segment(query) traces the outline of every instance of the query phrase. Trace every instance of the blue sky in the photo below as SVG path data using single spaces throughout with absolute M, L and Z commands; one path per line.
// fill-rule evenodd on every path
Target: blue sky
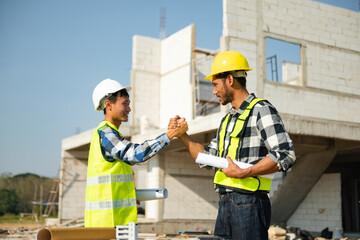
M 93 89 L 98 82 L 108 77 L 119 81 L 125 85 L 129 84 L 131 66 L 132 36 L 140 35 L 158 38 L 160 27 L 160 7 L 166 7 L 166 34 L 172 34 L 192 23 L 196 25 L 196 39 L 198 48 L 218 49 L 222 30 L 222 0 L 184 0 L 180 1 L 168 0 L 135 0 L 131 1 L 119 0 L 31 0 L 0 0 L 0 100 L 3 106 L 0 122 L 2 127 L 0 143 L 0 173 L 9 172 L 15 174 L 29 172 L 51 177 L 56 176 L 61 160 L 61 140 L 75 134 L 95 127 L 102 120 L 103 114 L 93 111 L 91 96 Z M 344 5 L 340 6 L 358 11 L 358 0 L 337 1 L 325 1 Z

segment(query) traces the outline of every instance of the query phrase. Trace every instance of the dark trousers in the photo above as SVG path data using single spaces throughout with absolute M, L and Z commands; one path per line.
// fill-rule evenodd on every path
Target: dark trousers
M 271 208 L 270 201 L 266 193 L 256 194 L 246 194 L 233 192 L 220 195 L 218 214 L 215 226 L 214 235 L 223 238 L 221 239 L 252 240 L 268 240 L 268 229 L 270 224 L 271 212 Z

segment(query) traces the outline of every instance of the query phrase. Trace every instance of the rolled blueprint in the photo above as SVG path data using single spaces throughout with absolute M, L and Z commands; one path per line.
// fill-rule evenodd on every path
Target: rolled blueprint
M 226 158 L 222 158 L 210 155 L 209 154 L 199 153 L 197 159 L 194 161 L 199 164 L 204 164 L 210 166 L 212 166 L 218 168 L 227 168 L 228 166 L 228 161 Z M 233 159 L 233 163 L 234 163 L 239 167 L 242 169 L 245 169 L 253 165 L 251 164 L 235 161 Z M 261 177 L 270 178 L 271 180 L 274 176 L 274 174 L 267 174 L 265 175 L 261 175 Z
M 158 188 L 154 189 L 136 189 L 136 199 L 140 201 L 156 200 L 161 199 L 166 199 L 168 196 L 168 192 L 166 188 Z

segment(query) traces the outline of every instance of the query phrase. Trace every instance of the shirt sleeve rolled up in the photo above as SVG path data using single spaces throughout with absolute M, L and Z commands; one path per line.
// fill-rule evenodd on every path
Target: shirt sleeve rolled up
M 257 128 L 260 136 L 269 152 L 268 155 L 274 162 L 278 164 L 280 171 L 287 171 L 294 163 L 296 158 L 294 148 L 291 139 L 286 131 L 283 123 L 280 116 L 277 111 L 273 106 L 269 105 L 265 105 L 259 109 L 257 116 Z

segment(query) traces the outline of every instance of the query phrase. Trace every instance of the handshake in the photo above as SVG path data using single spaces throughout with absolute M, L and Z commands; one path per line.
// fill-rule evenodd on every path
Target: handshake
M 175 117 L 170 119 L 168 126 L 168 130 L 167 132 L 170 139 L 171 139 L 176 136 L 176 137 L 180 137 L 188 130 L 188 126 L 186 121 L 185 118 L 180 118 L 177 114 Z M 170 133 L 170 137 L 169 135 Z

